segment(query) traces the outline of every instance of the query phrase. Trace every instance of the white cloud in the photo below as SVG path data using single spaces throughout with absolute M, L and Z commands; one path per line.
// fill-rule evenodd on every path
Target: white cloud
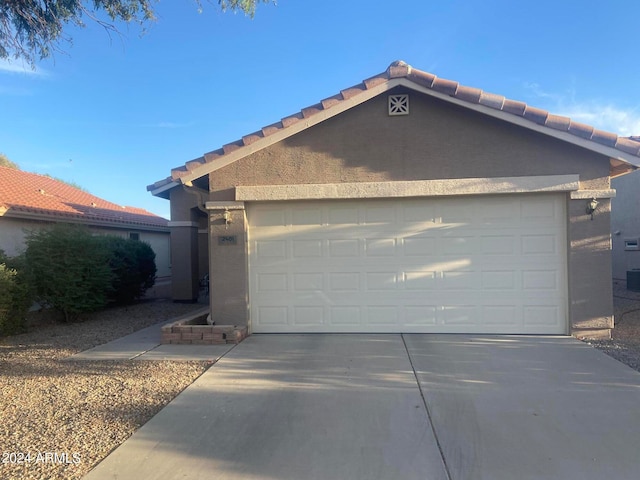
M 23 74 L 33 76 L 47 76 L 48 72 L 42 69 L 38 68 L 32 68 L 27 64 L 23 62 L 12 61 L 5 59 L 0 59 L 0 73 L 19 74 Z
M 640 135 L 640 111 L 636 108 L 626 109 L 610 104 L 586 103 L 584 104 L 575 104 L 570 106 L 560 114 L 570 117 L 574 120 L 588 124 L 600 129 L 612 132 L 622 136 Z
M 537 83 L 525 83 L 525 89 L 529 90 L 539 101 L 534 106 L 546 109 L 551 113 L 568 117 L 575 121 L 587 124 L 599 129 L 611 132 L 623 136 L 640 135 L 640 105 L 620 106 L 613 102 L 594 99 L 583 101 L 576 99 L 577 95 L 573 88 L 569 89 L 564 93 L 545 92 Z

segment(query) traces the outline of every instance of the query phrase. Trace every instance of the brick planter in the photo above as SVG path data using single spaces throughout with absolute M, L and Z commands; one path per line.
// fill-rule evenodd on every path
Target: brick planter
M 170 324 L 161 327 L 161 343 L 164 344 L 235 344 L 239 343 L 248 336 L 247 327 L 240 327 L 232 325 L 213 325 L 203 324 L 206 320 L 207 314 L 189 318 L 182 319 Z

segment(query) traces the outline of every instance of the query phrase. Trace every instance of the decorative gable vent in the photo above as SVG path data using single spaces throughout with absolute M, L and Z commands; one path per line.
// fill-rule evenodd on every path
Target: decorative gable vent
M 390 116 L 407 115 L 409 114 L 409 94 L 403 94 L 401 95 L 389 95 L 388 100 L 388 112 Z

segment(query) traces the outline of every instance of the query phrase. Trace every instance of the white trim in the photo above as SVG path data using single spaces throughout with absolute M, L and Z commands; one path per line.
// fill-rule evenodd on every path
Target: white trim
M 206 163 L 194 169 L 187 174 L 180 177 L 179 181 L 183 183 L 203 176 L 218 170 L 238 160 L 263 149 L 319 123 L 335 116 L 385 92 L 401 84 L 400 79 L 392 79 L 386 82 L 366 90 L 347 100 L 343 100 L 331 107 L 307 118 L 302 119 L 288 127 L 282 128 L 270 135 L 238 149 L 217 159 L 213 162 Z
M 607 189 L 605 190 L 582 190 L 571 192 L 571 199 L 574 200 L 586 199 L 599 198 L 616 198 L 616 190 L 612 189 Z
M 159 188 L 150 190 L 150 193 L 155 196 L 156 196 L 163 192 L 173 188 L 181 184 L 177 181 L 173 181 L 160 187 Z
M 579 190 L 579 175 L 551 175 L 547 176 L 513 177 L 404 181 L 327 184 L 277 185 L 253 186 L 236 186 L 236 200 L 247 201 L 264 201 L 289 200 L 379 198 L 468 195 L 503 194 L 545 192 L 563 192 Z
M 169 227 L 194 227 L 196 228 L 200 226 L 197 222 L 187 221 L 170 221 L 168 224 Z
M 210 201 L 205 203 L 205 208 L 208 210 L 244 210 L 245 206 L 243 202 L 233 201 Z

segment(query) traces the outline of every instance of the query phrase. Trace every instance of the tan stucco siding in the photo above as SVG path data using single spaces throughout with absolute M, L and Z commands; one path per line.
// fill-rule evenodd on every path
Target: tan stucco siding
M 451 178 L 502 177 L 535 175 L 580 174 L 581 188 L 598 189 L 609 188 L 609 166 L 603 157 L 555 139 L 416 93 L 410 93 L 411 114 L 407 116 L 389 117 L 385 94 L 215 172 L 209 176 L 213 200 L 233 200 L 233 185 L 264 185 L 386 181 Z
M 209 174 L 210 201 L 236 201 L 235 187 L 244 186 L 381 182 L 451 179 L 492 179 L 500 177 L 541 177 L 553 175 L 578 175 L 581 190 L 609 192 L 609 158 L 562 141 L 413 91 L 410 95 L 410 116 L 389 117 L 387 110 L 387 95 L 382 95 Z M 567 248 L 569 307 L 569 330 L 578 336 L 607 335 L 613 323 L 610 273 L 610 201 L 602 197 L 593 221 L 585 212 L 586 198 L 572 199 L 567 193 Z M 246 323 L 246 300 L 248 293 L 246 278 L 247 247 L 217 248 L 213 244 L 222 227 L 212 230 L 211 277 L 216 286 L 211 301 L 213 315 L 227 323 Z M 244 231 L 244 224 L 236 224 L 233 230 Z
M 217 209 L 210 212 L 210 229 L 211 233 L 210 248 L 210 271 L 215 272 L 210 278 L 210 303 L 216 307 L 211 310 L 213 320 L 218 324 L 224 324 L 247 325 L 248 319 L 247 236 L 245 211 L 241 209 L 229 211 L 230 219 L 228 225 L 224 218 L 224 210 Z
M 585 212 L 586 201 L 581 199 L 569 201 L 569 236 L 569 271 L 570 315 L 573 332 L 613 328 L 613 307 L 611 273 L 611 243 L 609 230 L 610 222 L 610 200 L 602 199 L 593 218 Z

